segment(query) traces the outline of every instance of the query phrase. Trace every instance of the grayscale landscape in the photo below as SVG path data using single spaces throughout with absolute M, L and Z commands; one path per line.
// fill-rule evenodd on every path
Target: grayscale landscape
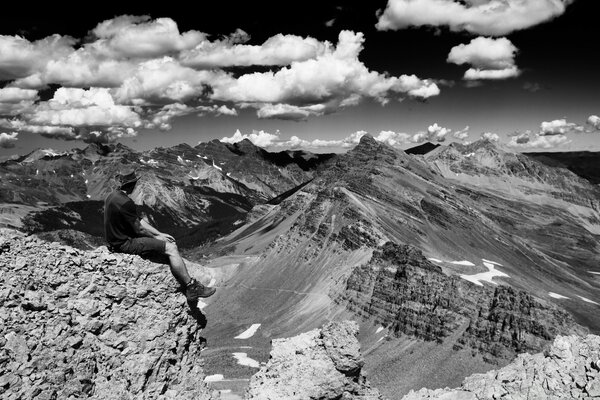
M 582 37 L 598 10 L 584 0 L 382 0 L 376 4 L 307 4 L 285 21 L 277 4 L 207 6 L 206 15 L 194 17 L 164 8 L 117 6 L 62 26 L 58 10 L 17 11 L 0 33 L 0 393 L 1 399 L 363 399 L 444 400 L 600 398 L 600 149 L 599 57 L 594 45 L 581 43 L 577 57 L 548 56 L 542 36 L 567 53 L 568 38 Z M 105 198 L 119 187 L 119 177 L 132 170 L 139 179 L 130 196 L 140 216 L 175 240 L 192 278 L 217 289 L 215 295 L 190 303 L 164 263 L 107 248 L 104 224 Z M 385 53 L 391 42 L 407 47 L 408 62 Z M 566 107 L 576 87 L 578 101 Z

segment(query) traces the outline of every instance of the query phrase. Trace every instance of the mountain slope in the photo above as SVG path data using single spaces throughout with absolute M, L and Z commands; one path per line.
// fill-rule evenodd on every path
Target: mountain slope
M 244 220 L 244 216 L 253 205 L 264 202 L 311 179 L 312 170 L 329 156 L 317 156 L 299 152 L 292 155 L 266 152 L 250 143 L 227 145 L 216 141 L 195 147 L 183 144 L 167 148 L 159 148 L 139 153 L 123 145 L 103 145 L 93 144 L 82 150 L 60 153 L 40 149 L 18 159 L 0 163 L 0 224 L 35 232 L 73 229 L 102 237 L 102 201 L 116 185 L 115 178 L 123 169 L 135 169 L 141 179 L 132 197 L 148 217 L 163 230 L 181 239 L 181 245 L 195 245 L 228 232 Z M 255 184 L 253 171 L 263 171 L 259 180 L 269 184 Z M 240 179 L 236 179 L 231 175 L 238 175 Z
M 313 329 L 329 319 L 361 315 L 361 342 L 366 348 L 367 370 L 374 384 L 385 393 L 406 392 L 427 382 L 442 386 L 458 384 L 465 375 L 490 369 L 493 362 L 504 366 L 515 353 L 528 349 L 538 351 L 557 334 L 583 330 L 577 323 L 598 332 L 597 305 L 587 301 L 598 298 L 599 284 L 592 273 L 599 260 L 594 221 L 598 211 L 567 195 L 557 200 L 570 207 L 557 208 L 556 193 L 535 189 L 547 203 L 537 204 L 520 195 L 500 193 L 443 176 L 437 164 L 391 148 L 366 135 L 355 149 L 332 160 L 313 181 L 277 206 L 264 206 L 250 213 L 248 223 L 206 250 L 214 265 L 232 263 L 237 273 L 224 283 L 209 314 L 219 322 L 206 328 L 211 336 L 228 338 L 245 325 L 262 323 L 262 333 L 252 341 L 251 357 L 265 357 L 269 338 Z M 408 269 L 394 262 L 386 268 L 379 255 L 389 246 L 400 250 L 405 244 L 431 258 Z M 208 369 L 235 372 L 221 363 L 218 349 L 207 358 Z M 400 383 L 388 373 L 407 369 L 415 371 Z M 215 345 L 226 350 L 236 343 L 225 338 Z M 595 190 L 587 183 L 577 183 L 582 191 Z M 472 303 L 453 300 L 473 295 Z M 437 313 L 449 319 L 446 325 Z M 441 286 L 447 290 L 433 294 Z M 524 187 L 531 182 L 522 178 Z M 237 378 L 245 376 L 236 370 Z

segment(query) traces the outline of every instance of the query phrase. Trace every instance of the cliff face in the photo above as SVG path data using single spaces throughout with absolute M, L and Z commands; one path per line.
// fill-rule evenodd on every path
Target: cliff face
M 249 387 L 244 399 L 263 400 L 348 399 L 383 400 L 378 391 L 370 386 L 362 372 L 363 362 L 357 337 L 359 325 L 352 321 L 328 323 L 320 329 L 316 329 L 291 338 L 273 340 L 270 360 L 251 379 Z
M 418 249 L 408 245 L 398 245 L 388 242 L 375 252 L 367 264 L 355 268 L 347 280 L 346 287 L 337 300 L 359 315 L 373 319 L 397 335 L 406 334 L 427 340 L 440 342 L 451 340 L 455 348 L 471 348 L 480 351 L 488 361 L 510 360 L 518 353 L 539 351 L 558 334 L 581 333 L 586 331 L 577 325 L 568 313 L 523 291 L 502 285 L 494 287 L 486 286 L 477 286 L 457 276 L 448 276 L 437 266 L 428 261 Z
M 93 397 L 97 399 L 210 399 L 210 392 L 203 382 L 204 377 L 200 355 L 203 339 L 199 336 L 203 322 L 199 314 L 191 315 L 184 296 L 176 291 L 176 285 L 167 267 L 142 260 L 136 256 L 112 254 L 102 248 L 87 252 L 54 243 L 48 243 L 31 236 L 23 236 L 13 231 L 0 230 L 0 397 L 7 400 Z
M 552 346 L 546 352 L 533 355 L 523 354 L 504 368 L 484 374 L 477 374 L 466 378 L 461 387 L 456 389 L 421 390 L 410 392 L 402 400 L 467 400 L 518 399 L 562 400 L 567 399 L 595 399 L 600 397 L 600 364 L 598 360 L 600 356 L 600 337 L 593 335 L 583 336 L 558 336 Z

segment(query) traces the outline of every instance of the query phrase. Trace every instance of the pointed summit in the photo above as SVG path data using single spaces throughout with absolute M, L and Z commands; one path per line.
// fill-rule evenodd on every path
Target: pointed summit
M 258 153 L 260 153 L 263 149 L 257 146 L 251 141 L 246 138 L 241 141 L 231 144 L 227 144 L 227 147 L 233 152 L 237 154 L 242 155 L 246 154 L 248 155 Z

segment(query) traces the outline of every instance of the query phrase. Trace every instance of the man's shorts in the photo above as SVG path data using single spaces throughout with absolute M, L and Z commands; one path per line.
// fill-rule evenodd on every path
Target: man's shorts
M 169 264 L 169 259 L 165 252 L 166 246 L 166 242 L 154 238 L 146 237 L 139 237 L 137 238 L 130 238 L 120 246 L 119 251 L 123 253 L 131 254 L 135 254 L 154 262 Z

